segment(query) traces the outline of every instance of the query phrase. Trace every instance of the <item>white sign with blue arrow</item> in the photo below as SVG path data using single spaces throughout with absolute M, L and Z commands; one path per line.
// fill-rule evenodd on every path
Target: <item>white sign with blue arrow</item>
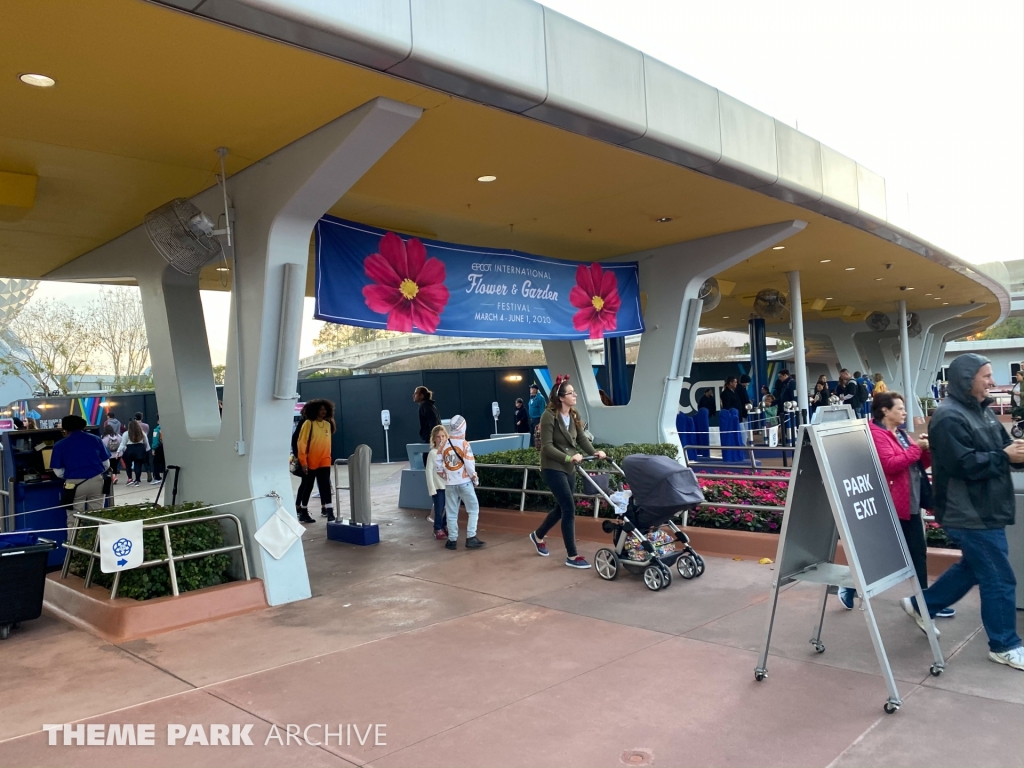
M 113 573 L 135 568 L 143 563 L 143 524 L 142 520 L 101 525 L 99 529 L 101 560 L 101 571 L 105 573 Z

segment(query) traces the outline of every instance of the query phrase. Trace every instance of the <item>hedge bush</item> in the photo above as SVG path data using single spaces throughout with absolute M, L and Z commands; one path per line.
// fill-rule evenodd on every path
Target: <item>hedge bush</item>
M 230 581 L 228 570 L 231 564 L 231 555 L 223 553 L 175 563 L 178 586 L 181 593 L 213 586 Z M 167 565 L 150 566 L 121 572 L 117 596 L 145 600 L 173 594 Z M 177 526 L 169 528 L 172 549 L 175 556 L 226 546 L 223 531 L 218 521 L 206 521 Z M 178 513 L 173 517 L 163 517 L 162 521 L 208 515 L 211 511 L 197 508 L 208 506 L 200 502 L 171 506 L 155 506 L 151 504 L 129 505 L 106 509 L 95 515 L 113 521 L 120 522 Z M 144 561 L 167 557 L 162 529 L 143 531 Z M 86 528 L 77 534 L 76 545 L 91 549 L 95 540 L 96 528 Z M 84 577 L 88 559 L 85 555 L 74 553 L 71 560 L 70 572 Z M 114 575 L 102 573 L 97 562 L 93 570 L 92 582 L 108 589 L 112 586 Z
M 720 480 L 698 479 L 707 502 L 719 503 L 723 506 L 697 508 L 688 514 L 688 524 L 692 526 L 780 534 L 783 517 L 783 511 L 759 511 L 731 508 L 729 504 L 785 507 L 788 489 L 788 483 L 759 481 L 737 470 L 737 480 Z M 619 464 L 624 457 L 633 454 L 665 455 L 677 459 L 677 448 L 671 444 L 638 444 L 618 446 L 597 445 Z M 477 457 L 478 463 L 497 464 L 539 465 L 539 452 L 533 448 L 491 453 Z M 523 470 L 508 470 L 480 468 L 481 486 L 521 489 Z M 477 491 L 481 506 L 518 510 L 519 494 L 492 491 Z M 925 529 L 928 547 L 953 548 L 952 542 L 938 523 L 928 522 Z M 551 496 L 527 495 L 525 509 L 547 511 L 554 505 Z M 593 517 L 593 502 L 588 499 L 576 499 L 576 515 Z M 548 490 L 540 473 L 531 471 L 528 476 L 527 488 Z M 586 464 L 588 472 L 611 467 L 605 461 Z M 622 476 L 610 475 L 611 490 L 619 490 Z M 611 511 L 606 503 L 601 503 L 600 517 L 612 517 Z M 786 477 L 787 472 L 773 472 L 769 470 L 758 474 Z M 582 479 L 576 477 L 575 492 L 582 492 Z M 716 473 L 733 471 L 722 469 Z
M 610 459 L 620 464 L 625 457 L 633 454 L 664 455 L 674 459 L 678 457 L 678 447 L 672 444 L 626 444 L 621 446 L 595 445 L 597 449 L 605 451 Z M 481 464 L 506 464 L 540 466 L 540 454 L 536 448 L 532 448 L 493 452 L 476 456 L 476 461 Z M 522 469 L 479 468 L 480 485 L 499 488 L 521 489 L 523 474 Z M 478 491 L 477 496 L 482 506 L 494 508 L 519 509 L 519 494 L 494 491 Z M 527 494 L 525 509 L 546 511 L 554 506 L 552 496 Z M 535 490 L 548 490 L 539 471 L 530 471 L 528 475 L 527 488 Z M 593 503 L 586 499 L 576 499 L 576 515 L 593 516 Z M 612 468 L 608 461 L 594 461 L 584 465 L 588 472 L 598 472 Z M 609 485 L 613 492 L 621 487 L 621 476 L 612 473 Z M 575 479 L 575 492 L 582 492 L 583 480 L 577 475 Z M 607 504 L 602 503 L 601 517 L 610 517 L 611 513 Z

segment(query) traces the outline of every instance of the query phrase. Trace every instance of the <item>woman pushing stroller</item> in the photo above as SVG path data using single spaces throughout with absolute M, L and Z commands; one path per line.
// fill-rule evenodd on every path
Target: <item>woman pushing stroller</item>
M 560 520 L 562 536 L 567 554 L 565 565 L 575 568 L 586 569 L 591 567 L 587 560 L 577 554 L 575 532 L 575 503 L 573 495 L 576 468 L 586 454 L 602 459 L 606 457 L 604 451 L 597 451 L 585 435 L 583 426 L 576 408 L 576 393 L 569 381 L 569 375 L 556 377 L 548 405 L 540 419 L 541 447 L 541 472 L 545 482 L 554 495 L 556 506 L 546 517 L 539 528 L 528 536 L 539 555 L 546 557 L 550 554 L 545 542 L 546 533 Z

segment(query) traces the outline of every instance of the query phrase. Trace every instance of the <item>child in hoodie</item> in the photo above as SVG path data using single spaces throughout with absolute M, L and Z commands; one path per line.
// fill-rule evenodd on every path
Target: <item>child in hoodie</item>
M 458 514 L 460 501 L 465 504 L 468 514 L 466 548 L 471 549 L 482 548 L 485 543 L 477 538 L 476 533 L 479 511 L 479 505 L 474 488 L 478 481 L 472 449 L 466 438 L 466 420 L 460 415 L 454 415 L 451 420 L 448 430 L 448 437 L 443 447 L 437 451 L 435 462 L 435 470 L 445 485 L 445 494 L 448 537 L 446 549 L 453 550 L 457 549 L 458 533 Z

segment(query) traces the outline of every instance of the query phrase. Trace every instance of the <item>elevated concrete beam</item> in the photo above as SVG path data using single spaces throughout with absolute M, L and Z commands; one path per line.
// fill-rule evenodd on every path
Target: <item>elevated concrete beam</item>
M 698 289 L 706 279 L 784 240 L 805 228 L 806 222 L 793 220 L 676 244 L 623 257 L 640 262 L 640 286 L 647 294 L 644 333 L 634 377 L 631 399 L 626 406 L 605 406 L 601 404 L 596 380 L 589 364 L 585 342 L 544 342 L 545 355 L 551 374 L 570 373 L 580 395 L 577 407 L 597 438 L 609 442 L 678 442 L 675 423 L 683 381 L 689 370 L 699 322 L 687 321 L 693 314 L 690 302 L 697 302 Z

